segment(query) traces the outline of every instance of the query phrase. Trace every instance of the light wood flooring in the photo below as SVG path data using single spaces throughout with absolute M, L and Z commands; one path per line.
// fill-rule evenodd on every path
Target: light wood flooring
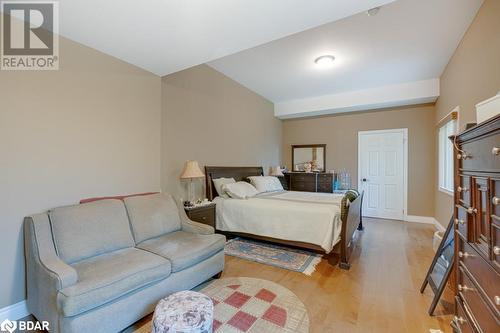
M 226 255 L 226 267 L 222 277 L 251 277 L 265 279 L 278 283 L 294 292 L 304 302 L 309 314 L 311 333 L 325 333 L 330 332 L 347 333 L 354 332 L 358 333 L 427 332 L 431 329 L 440 329 L 444 332 L 451 332 L 450 324 L 453 309 L 452 302 L 453 296 L 450 290 L 445 291 L 444 300 L 437 306 L 434 318 L 427 315 L 427 311 L 432 299 L 432 293 L 429 286 L 424 295 L 420 294 L 419 289 L 434 255 L 432 248 L 432 236 L 435 230 L 433 226 L 422 224 L 397 221 L 364 218 L 365 231 L 361 232 L 359 246 L 353 254 L 351 270 L 346 271 L 330 266 L 324 259 L 311 276 L 256 263 Z M 125 331 L 130 332 L 138 332 L 152 316 L 148 316 Z

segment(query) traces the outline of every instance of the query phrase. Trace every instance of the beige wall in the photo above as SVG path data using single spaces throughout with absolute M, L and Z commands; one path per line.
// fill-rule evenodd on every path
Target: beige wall
M 353 185 L 357 187 L 357 139 L 358 131 L 400 128 L 408 128 L 409 145 L 408 180 L 409 189 L 408 198 L 408 215 L 430 216 L 434 215 L 435 169 L 435 136 L 434 131 L 435 113 L 434 106 L 429 105 L 410 107 L 404 107 L 391 109 L 303 119 L 287 120 L 283 122 L 283 161 L 290 169 L 291 165 L 291 144 L 326 144 L 326 168 L 337 170 L 345 167 L 351 174 Z
M 181 184 L 179 178 L 186 160 L 194 159 L 199 161 L 201 168 L 205 165 L 232 166 L 264 166 L 266 173 L 271 165 L 280 165 L 281 147 L 281 121 L 273 117 L 273 104 L 267 100 L 206 65 L 200 65 L 162 78 L 162 189 L 180 197 L 187 198 L 185 184 Z M 197 196 L 203 196 L 203 181 L 197 181 Z
M 73 204 L 86 197 L 159 190 L 160 178 L 160 128 L 161 78 L 111 57 L 65 39 L 60 39 L 60 71 L 0 71 L 0 297 L 0 308 L 22 301 L 25 297 L 22 222 L 24 215 L 40 212 L 55 206 Z
M 475 122 L 475 104 L 492 96 L 500 91 L 500 0 L 486 0 L 483 4 L 447 66 L 441 77 L 440 86 L 441 93 L 436 105 L 436 123 L 456 106 L 460 106 L 460 123 Z M 451 195 L 436 191 L 435 214 L 436 219 L 443 225 L 447 224 L 452 213 L 453 199 Z

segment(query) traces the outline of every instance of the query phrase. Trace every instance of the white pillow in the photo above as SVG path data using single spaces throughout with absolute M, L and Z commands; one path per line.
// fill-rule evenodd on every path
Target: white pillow
M 252 185 L 256 188 L 259 193 L 277 191 L 282 191 L 284 190 L 282 185 L 280 181 L 277 177 L 271 176 L 250 176 L 252 177 L 248 177 Z
M 247 199 L 252 197 L 258 194 L 258 192 L 255 188 L 255 187 L 248 183 L 243 181 L 242 181 L 234 183 L 230 183 L 223 185 L 222 190 L 226 192 L 231 198 L 238 199 Z
M 221 197 L 225 198 L 229 198 L 229 197 L 222 188 L 225 184 L 233 183 L 237 183 L 236 182 L 234 178 L 218 178 L 212 180 L 213 182 L 218 195 Z

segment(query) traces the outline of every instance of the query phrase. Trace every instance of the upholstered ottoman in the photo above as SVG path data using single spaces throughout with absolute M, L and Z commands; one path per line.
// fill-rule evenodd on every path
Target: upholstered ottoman
M 157 305 L 153 316 L 152 333 L 174 333 L 178 332 L 187 333 L 211 333 L 213 320 L 213 302 L 209 297 L 197 292 L 191 291 L 182 291 L 173 294 L 161 300 Z

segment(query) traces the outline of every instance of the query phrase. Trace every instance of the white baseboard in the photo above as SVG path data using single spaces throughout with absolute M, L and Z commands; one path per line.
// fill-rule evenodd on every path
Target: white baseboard
M 404 217 L 404 221 L 409 222 L 420 223 L 431 224 L 439 231 L 445 231 L 445 229 L 434 217 L 422 216 L 411 215 L 407 215 Z
M 21 319 L 29 315 L 30 314 L 27 308 L 27 305 L 25 300 L 20 302 L 0 309 L 0 322 L 2 322 L 6 319 L 8 319 L 12 321 Z

